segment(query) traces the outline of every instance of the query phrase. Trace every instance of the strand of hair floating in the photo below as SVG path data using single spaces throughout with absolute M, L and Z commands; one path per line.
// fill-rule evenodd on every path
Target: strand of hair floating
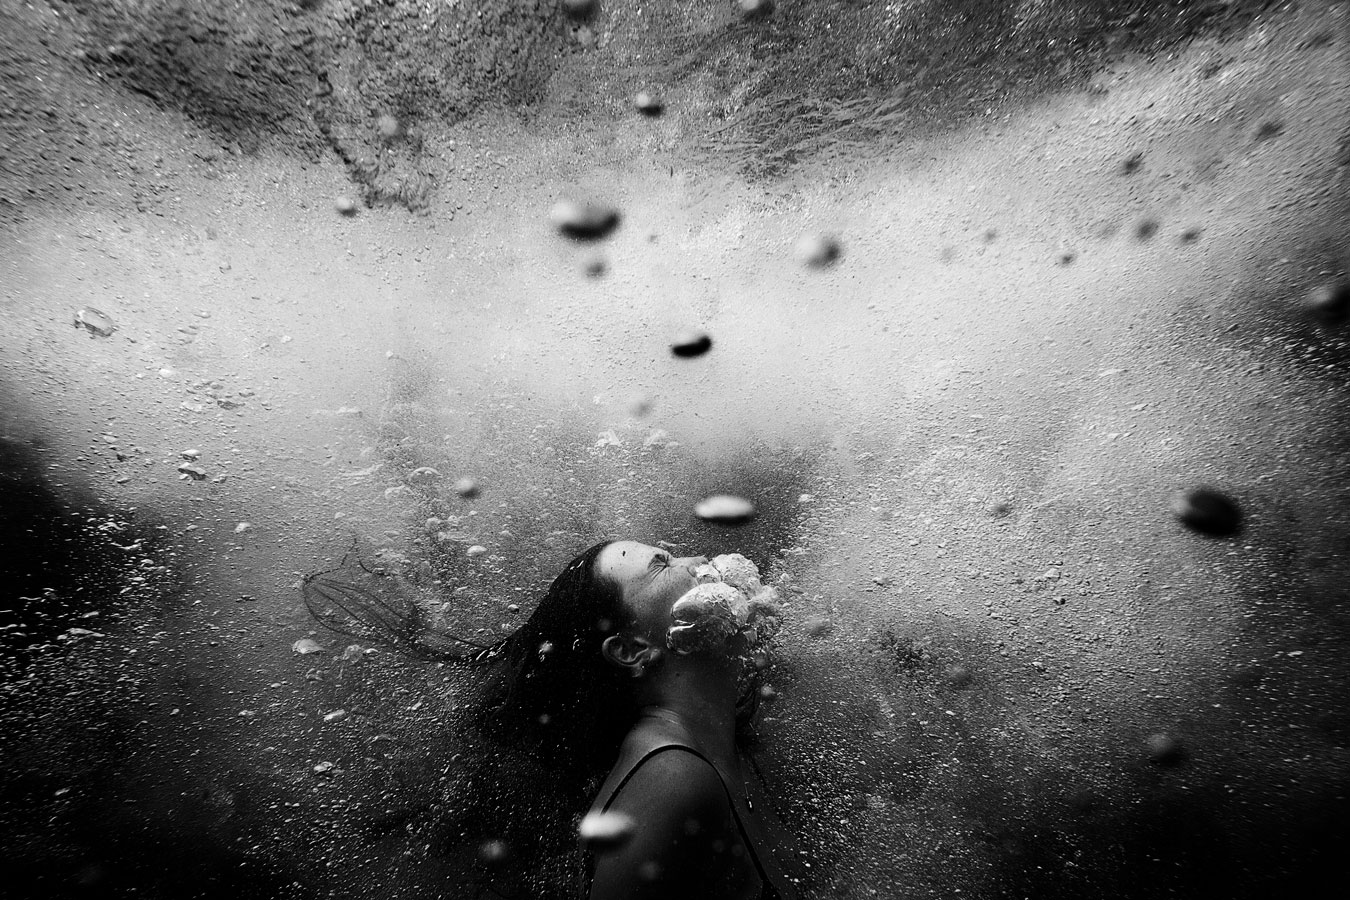
M 420 627 L 414 615 L 401 612 L 382 600 L 377 594 L 332 576 L 327 571 L 308 576 L 302 586 L 302 596 L 311 615 L 329 630 L 355 638 L 379 642 L 401 651 L 471 665 L 481 665 L 493 662 L 505 652 L 507 640 L 486 645 L 448 633 Z M 471 652 L 453 652 L 429 645 L 424 639 L 429 635 L 471 648 Z M 343 615 L 338 615 L 322 607 L 326 604 L 336 607 Z
M 327 573 L 319 573 L 306 579 L 302 588 L 302 594 L 311 613 L 321 617 L 315 601 L 320 600 L 336 607 L 353 620 L 374 628 L 379 632 L 397 637 L 401 635 L 407 617 L 403 616 L 374 594 L 331 576 Z

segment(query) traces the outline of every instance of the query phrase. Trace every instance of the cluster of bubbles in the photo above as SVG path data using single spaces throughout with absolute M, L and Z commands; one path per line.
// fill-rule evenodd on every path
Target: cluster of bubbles
M 677 600 L 672 609 L 674 623 L 667 631 L 666 641 L 669 649 L 683 655 L 723 648 L 752 660 L 767 647 L 779 630 L 781 617 L 776 589 L 762 584 L 758 568 L 746 557 L 736 553 L 720 555 L 697 569 L 695 574 L 700 583 Z
M 718 556 L 696 570 L 699 583 L 675 602 L 672 609 L 673 624 L 666 633 L 666 647 L 678 654 L 708 653 L 728 658 L 736 668 L 738 708 L 753 713 L 761 703 L 776 700 L 776 690 L 761 681 L 773 662 L 774 642 L 782 624 L 782 612 L 777 589 L 762 583 L 757 566 L 743 555 L 732 553 Z

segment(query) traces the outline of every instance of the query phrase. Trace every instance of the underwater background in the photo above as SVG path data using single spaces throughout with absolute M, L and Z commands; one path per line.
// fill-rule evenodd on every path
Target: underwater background
M 786 0 L 756 12 L 729 0 L 233 0 L 0 0 L 0 809 L 6 897 L 464 897 L 504 895 L 477 841 L 531 795 L 489 788 L 460 727 L 473 686 L 463 673 L 317 619 L 301 588 L 314 572 L 368 587 L 427 628 L 489 642 L 522 622 L 567 560 L 606 537 L 668 542 L 686 554 L 746 553 L 780 589 L 786 618 L 756 754 L 810 862 L 806 895 L 820 898 L 1330 897 L 1347 874 L 1350 634 L 1350 233 L 1350 9 L 1344 1 Z M 571 241 L 550 216 L 559 200 L 612 205 L 621 218 L 600 240 Z M 720 492 L 752 500 L 758 516 L 737 529 L 699 521 L 693 505 Z M 1239 517 L 1205 525 L 1176 504 L 1201 486 L 1231 498 Z M 710 352 L 684 359 L 669 346 L 692 329 L 712 336 Z M 837 239 L 838 258 L 810 258 L 812 236 Z

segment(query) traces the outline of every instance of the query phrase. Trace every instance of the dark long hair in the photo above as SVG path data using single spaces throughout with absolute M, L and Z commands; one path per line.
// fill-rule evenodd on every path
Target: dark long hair
M 312 615 L 328 628 L 395 651 L 408 658 L 439 662 L 477 676 L 474 705 L 456 727 L 465 756 L 461 764 L 474 774 L 462 782 L 469 793 L 448 806 L 440 825 L 446 857 L 471 853 L 466 874 L 479 885 L 472 895 L 559 897 L 571 894 L 585 867 L 575 839 L 577 821 L 617 756 L 619 746 L 638 716 L 631 679 L 605 659 L 600 649 L 605 638 L 632 623 L 633 617 L 623 604 L 621 586 L 597 572 L 596 561 L 610 541 L 592 546 L 572 560 L 554 580 L 526 622 L 504 639 L 490 645 L 440 631 L 414 593 L 395 575 L 359 562 L 305 577 L 301 592 Z M 481 848 L 497 844 L 511 848 L 508 862 L 485 863 Z
M 484 674 L 472 723 L 486 736 L 545 757 L 560 765 L 580 765 L 589 770 L 612 763 L 625 731 L 632 725 L 637 713 L 629 678 L 603 658 L 600 647 L 606 637 L 633 623 L 632 614 L 623 606 L 621 586 L 597 573 L 596 560 L 610 542 L 597 543 L 573 559 L 555 579 L 527 621 L 506 638 L 494 644 L 484 644 L 440 631 L 431 622 L 424 604 L 419 604 L 385 571 L 359 563 L 305 577 L 301 591 L 311 615 L 328 628 L 393 650 L 407 657 L 443 663 Z
M 597 573 L 596 561 L 609 542 L 599 543 L 580 554 L 557 576 L 528 620 L 512 635 L 482 654 L 483 661 L 494 665 L 479 706 L 478 725 L 486 735 L 516 744 L 565 766 L 579 766 L 589 774 L 613 764 L 621 740 L 638 715 L 630 677 L 605 659 L 600 648 L 605 638 L 633 623 L 632 613 L 623 606 L 620 584 Z

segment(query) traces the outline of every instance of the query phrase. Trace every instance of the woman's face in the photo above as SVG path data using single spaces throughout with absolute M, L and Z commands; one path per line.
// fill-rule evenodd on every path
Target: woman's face
M 663 636 L 672 623 L 671 608 L 678 599 L 698 584 L 693 571 L 708 560 L 703 556 L 675 558 L 665 550 L 633 541 L 618 541 L 607 546 L 596 560 L 597 572 L 611 579 L 621 586 L 624 605 L 631 611 L 640 630 L 652 636 Z

